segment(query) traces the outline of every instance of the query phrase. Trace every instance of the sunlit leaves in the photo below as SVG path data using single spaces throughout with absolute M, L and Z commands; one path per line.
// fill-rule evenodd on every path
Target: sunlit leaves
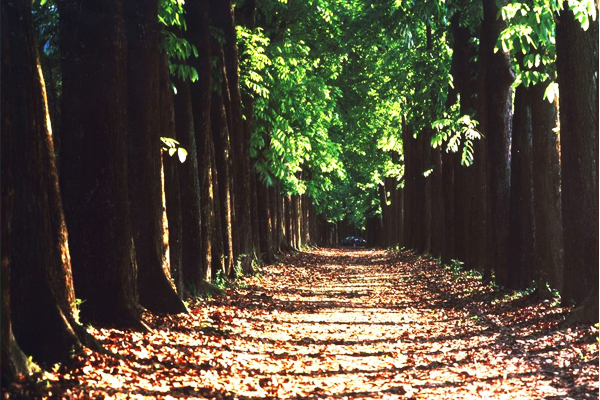
M 158 18 L 160 23 L 168 27 L 175 26 L 180 28 L 186 31 L 187 27 L 183 15 L 184 13 L 183 8 L 185 1 L 183 0 L 160 0 L 160 5 Z
M 162 143 L 162 151 L 167 153 L 171 157 L 177 154 L 178 158 L 181 163 L 185 162 L 188 154 L 186 149 L 180 146 L 180 143 L 176 140 L 172 138 L 166 137 L 161 137 L 160 139 Z
M 461 151 L 461 164 L 467 166 L 473 164 L 475 158 L 474 145 L 475 141 L 481 139 L 481 133 L 476 129 L 478 122 L 467 115 L 459 115 L 458 103 L 450 108 L 448 112 L 444 114 L 445 118 L 437 120 L 432 123 L 432 128 L 436 131 L 431 140 L 431 144 L 433 148 L 441 147 L 446 143 L 446 151 L 457 152 Z
M 576 20 L 580 23 L 583 30 L 588 30 L 590 23 L 590 18 L 592 21 L 596 21 L 597 15 L 597 3 L 592 0 L 568 0 L 567 2 L 570 10 L 572 11 L 574 15 Z
M 305 23 L 311 17 L 316 17 L 318 10 L 297 4 L 311 14 L 288 25 L 287 29 L 278 32 L 279 40 L 267 39 L 267 33 L 259 29 L 252 32 L 238 27 L 238 39 L 243 52 L 241 59 L 242 88 L 255 98 L 251 146 L 251 155 L 256 158 L 256 168 L 268 184 L 277 179 L 287 193 L 299 194 L 308 191 L 316 204 L 325 204 L 321 199 L 316 199 L 332 187 L 330 174 L 344 177 L 343 166 L 338 159 L 338 147 L 330 138 L 329 131 L 337 122 L 336 104 L 337 90 L 329 85 L 328 78 L 332 74 L 324 62 L 323 54 L 315 50 L 317 37 L 313 35 L 307 35 Z M 293 6 L 279 3 L 265 2 L 260 7 L 275 13 L 287 13 Z M 317 24 L 329 22 L 317 19 Z
M 556 51 L 555 46 L 555 27 L 554 14 L 560 6 L 552 0 L 536 0 L 532 2 L 517 2 L 509 3 L 500 10 L 499 15 L 510 24 L 500 35 L 496 49 L 501 46 L 504 51 L 515 55 L 519 53 L 523 56 L 514 58 L 513 64 L 516 71 L 515 87 L 523 83 L 525 86 L 536 85 L 550 80 L 548 87 L 551 91 L 546 90 L 545 98 L 553 100 L 555 92 L 554 88 Z
M 174 30 L 162 29 L 160 47 L 166 51 L 169 58 L 169 69 L 171 74 L 178 77 L 183 80 L 188 80 L 195 82 L 198 78 L 198 72 L 194 67 L 187 65 L 186 60 L 192 57 L 198 57 L 198 49 L 185 38 L 175 35 Z M 159 22 L 166 27 L 175 27 L 177 31 L 183 31 L 187 29 L 184 17 L 183 0 L 162 0 L 160 3 L 159 16 Z
M 253 30 L 237 25 L 236 29 L 238 44 L 240 50 L 240 81 L 242 90 L 245 90 L 254 97 L 260 96 L 267 99 L 269 95 L 269 91 L 265 84 L 265 76 L 268 72 L 266 70 L 272 63 L 270 58 L 266 53 L 266 49 L 269 44 L 269 39 L 266 37 L 262 28 L 256 28 Z
M 544 94 L 544 99 L 546 99 L 550 102 L 554 102 L 555 98 L 559 97 L 558 96 L 559 90 L 558 83 L 554 82 L 550 82 L 547 87 Z

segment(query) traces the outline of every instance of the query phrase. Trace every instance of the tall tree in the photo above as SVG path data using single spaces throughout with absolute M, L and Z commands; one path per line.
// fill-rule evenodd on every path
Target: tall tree
M 522 85 L 517 87 L 514 101 L 513 134 L 511 153 L 511 183 L 509 229 L 509 244 L 511 250 L 508 255 L 508 279 L 505 286 L 517 289 L 521 289 L 527 286 L 534 277 L 533 271 L 535 264 L 535 234 L 534 211 L 533 170 L 532 139 L 532 124 L 530 98 L 530 90 Z
M 484 20 L 481 25 L 491 24 L 491 29 L 483 29 L 481 40 L 486 45 L 480 44 L 486 50 L 487 86 L 486 98 L 487 106 L 487 124 L 486 128 L 490 170 L 489 169 L 490 204 L 490 224 L 487 231 L 491 236 L 491 248 L 489 249 L 490 263 L 494 270 L 498 281 L 503 285 L 508 279 L 507 274 L 508 234 L 510 183 L 510 151 L 512 110 L 511 112 L 512 92 L 511 86 L 515 78 L 514 72 L 511 66 L 510 54 L 501 50 L 495 51 L 494 47 L 502 30 L 506 27 L 506 22 L 497 17 L 498 7 L 493 0 L 483 0 L 483 6 Z
M 587 306 L 582 311 L 580 318 L 594 321 L 598 320 L 598 231 L 599 227 L 598 204 L 598 73 L 598 21 L 591 22 L 588 29 L 584 30 L 564 1 L 564 8 L 557 17 L 556 32 L 557 69 L 560 94 L 561 161 L 563 204 L 562 210 L 564 234 L 564 285 L 562 295 L 563 302 L 581 304 L 585 301 Z M 596 1 L 595 6 L 598 15 L 598 5 Z
M 116 0 L 99 3 L 93 3 L 76 0 L 62 0 L 57 2 L 60 14 L 60 34 L 63 112 L 61 134 L 63 138 L 61 149 L 61 189 L 63 194 L 66 221 L 70 234 L 70 246 L 76 295 L 82 299 L 81 310 L 82 319 L 100 324 L 144 329 L 138 299 L 136 254 L 133 240 L 128 192 L 126 138 L 128 129 L 127 108 L 126 36 L 120 1 Z
M 177 313 L 187 311 L 166 274 L 168 267 L 168 255 L 162 241 L 164 230 L 162 217 L 161 160 L 160 126 L 159 69 L 160 63 L 158 45 L 158 0 L 132 0 L 123 3 L 127 41 L 127 80 L 128 150 L 129 195 L 132 206 L 132 226 L 138 266 L 138 281 L 140 304 L 152 311 L 164 313 Z
M 182 264 L 183 242 L 184 238 L 182 227 L 183 222 L 182 213 L 182 188 L 180 188 L 179 154 L 175 155 L 179 150 L 174 142 L 166 141 L 162 154 L 162 160 L 165 204 L 168 223 L 168 249 L 170 272 L 180 298 L 185 298 L 183 279 Z M 160 122 L 160 132 L 170 139 L 181 140 L 175 122 L 175 106 L 172 85 L 169 73 L 168 56 L 164 52 L 161 56 L 159 75 Z M 187 144 L 182 144 L 183 148 L 188 149 Z M 198 247 L 198 252 L 202 251 Z
M 3 240 L 3 275 L 10 268 L 10 288 L 10 311 L 5 310 L 11 319 L 6 329 L 12 328 L 20 347 L 35 360 L 46 364 L 64 361 L 74 351 L 80 350 L 82 345 L 95 343 L 78 321 L 75 296 L 73 286 L 68 239 L 59 187 L 46 93 L 31 17 L 31 3 L 24 2 L 2 3 L 3 24 L 2 67 L 2 112 L 3 178 L 3 211 Z M 13 343 L 10 359 L 14 363 L 7 373 L 16 372 L 24 366 Z
M 561 205 L 560 150 L 558 115 L 558 98 L 551 102 L 544 99 L 544 93 L 547 85 L 539 82 L 531 86 L 531 112 L 533 171 L 534 210 L 536 269 L 536 280 L 541 284 L 549 283 L 552 288 L 562 290 L 563 254 L 563 239 Z M 539 288 L 545 290 L 544 285 Z
M 176 135 L 182 147 L 188 151 L 186 162 L 179 167 L 181 198 L 181 206 L 186 214 L 182 221 L 183 232 L 182 243 L 183 268 L 190 271 L 199 269 L 201 273 L 201 279 L 210 280 L 210 270 L 211 256 L 210 251 L 204 254 L 202 243 L 202 219 L 201 215 L 202 205 L 202 200 L 200 188 L 200 173 L 196 140 L 189 82 L 179 79 L 174 82 L 177 89 L 175 97 Z M 205 272 L 209 270 L 208 277 Z
M 214 37 L 211 46 L 213 58 L 216 62 L 215 75 L 215 86 L 212 91 L 211 108 L 211 126 L 213 139 L 217 181 L 220 201 L 217 203 L 220 208 L 220 228 L 223 241 L 225 260 L 225 272 L 228 277 L 233 278 L 235 273 L 234 267 L 235 263 L 237 237 L 234 239 L 234 222 L 235 214 L 234 183 L 230 128 L 232 122 L 228 117 L 227 111 L 230 107 L 231 101 L 224 57 L 223 45 Z M 211 21 L 214 16 L 211 10 Z
M 209 25 L 208 1 L 202 1 L 186 2 L 184 7 L 188 29 L 185 33 L 187 40 L 198 49 L 198 57 L 189 60 L 189 64 L 198 71 L 198 81 L 190 84 L 190 93 L 194 132 L 196 142 L 200 183 L 202 252 L 204 256 L 202 266 L 184 263 L 184 276 L 187 287 L 192 290 L 199 288 L 202 280 L 216 272 L 211 269 L 213 264 L 220 262 L 220 258 L 214 258 L 217 239 L 214 234 L 217 221 L 215 219 L 215 207 L 219 207 L 215 202 L 213 166 L 214 152 L 210 119 L 211 101 L 212 70 Z
M 9 116 L 12 100 L 9 95 L 14 89 L 18 89 L 17 96 L 22 90 L 17 86 L 9 89 L 10 82 L 23 85 L 27 82 L 14 82 L 15 71 L 18 76 L 25 75 L 18 71 L 28 71 L 31 75 L 33 66 L 28 65 L 32 62 L 28 41 L 32 41 L 30 15 L 30 3 L 25 1 L 17 2 L 1 1 L 1 114 L 2 118 L 1 127 L 1 218 L 1 312 L 0 361 L 0 386 L 4 387 L 17 378 L 23 376 L 27 376 L 32 370 L 32 365 L 17 343 L 13 333 L 11 320 L 10 283 L 11 256 L 10 252 L 12 220 L 15 191 L 12 181 L 12 169 L 11 165 L 13 142 L 12 122 Z M 16 55 L 11 55 L 11 51 L 17 51 Z M 26 103 L 34 99 L 23 99 Z M 11 59 L 17 57 L 17 64 Z M 25 58 L 18 61 L 19 56 Z M 24 68 L 19 68 L 21 63 Z
M 242 269 L 246 274 L 252 271 L 252 224 L 250 208 L 247 203 L 251 196 L 250 184 L 251 174 L 249 157 L 250 133 L 244 126 L 239 73 L 239 62 L 233 4 L 231 0 L 216 2 L 213 23 L 223 30 L 224 37 L 223 48 L 224 61 L 230 102 L 228 119 L 233 161 L 233 171 L 235 196 L 235 218 L 236 240 L 238 244 L 238 254 Z M 249 15 L 254 12 L 250 8 Z

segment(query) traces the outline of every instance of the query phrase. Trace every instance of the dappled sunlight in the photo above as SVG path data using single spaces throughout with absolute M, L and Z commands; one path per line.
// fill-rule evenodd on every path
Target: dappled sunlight
M 259 275 L 244 280 L 243 285 L 224 298 L 217 298 L 192 304 L 190 315 L 161 317 L 145 316 L 153 330 L 146 334 L 107 329 L 90 330 L 110 351 L 120 354 L 119 358 L 92 354 L 73 370 L 48 373 L 45 378 L 49 388 L 74 398 L 100 395 L 106 398 L 221 398 L 235 399 L 288 398 L 537 398 L 581 397 L 598 391 L 598 365 L 597 328 L 555 330 L 564 310 L 491 290 L 475 278 L 456 274 L 426 259 L 377 250 L 351 250 L 318 249 L 285 257 L 279 264 L 261 267 Z

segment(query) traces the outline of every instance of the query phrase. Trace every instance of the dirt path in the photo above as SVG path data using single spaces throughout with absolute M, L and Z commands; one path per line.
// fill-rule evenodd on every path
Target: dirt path
M 429 260 L 371 250 L 315 250 L 286 258 L 279 264 L 262 268 L 260 277 L 247 279 L 245 288 L 234 291 L 229 297 L 200 303 L 189 315 L 150 320 L 155 331 L 147 335 L 111 330 L 94 330 L 107 347 L 123 356 L 120 360 L 98 356 L 70 371 L 59 371 L 46 377 L 50 390 L 75 397 L 110 398 L 233 398 L 248 399 L 271 398 L 383 398 L 446 399 L 474 398 L 505 399 L 539 399 L 598 398 L 598 329 L 586 327 L 570 330 L 554 330 L 563 310 L 483 287 L 478 280 L 436 266 Z

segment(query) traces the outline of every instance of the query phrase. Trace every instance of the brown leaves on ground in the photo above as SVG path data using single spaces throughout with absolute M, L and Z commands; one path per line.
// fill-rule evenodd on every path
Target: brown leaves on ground
M 24 381 L 13 385 L 5 398 L 39 397 L 113 399 L 142 398 L 162 399 L 189 398 L 261 399 L 266 398 L 331 398 L 348 399 L 367 398 L 446 399 L 477 398 L 500 399 L 575 399 L 598 398 L 598 328 L 587 326 L 558 329 L 567 310 L 554 307 L 552 301 L 540 302 L 511 292 L 494 290 L 472 277 L 442 268 L 430 260 L 409 255 L 369 250 L 330 250 L 320 249 L 288 257 L 278 264 L 262 268 L 258 277 L 246 279 L 243 287 L 230 292 L 228 297 L 198 302 L 192 306 L 190 314 L 166 317 L 146 316 L 153 332 L 146 334 L 106 329 L 89 329 L 116 357 L 94 354 L 78 358 L 71 364 L 46 373 L 35 382 Z

